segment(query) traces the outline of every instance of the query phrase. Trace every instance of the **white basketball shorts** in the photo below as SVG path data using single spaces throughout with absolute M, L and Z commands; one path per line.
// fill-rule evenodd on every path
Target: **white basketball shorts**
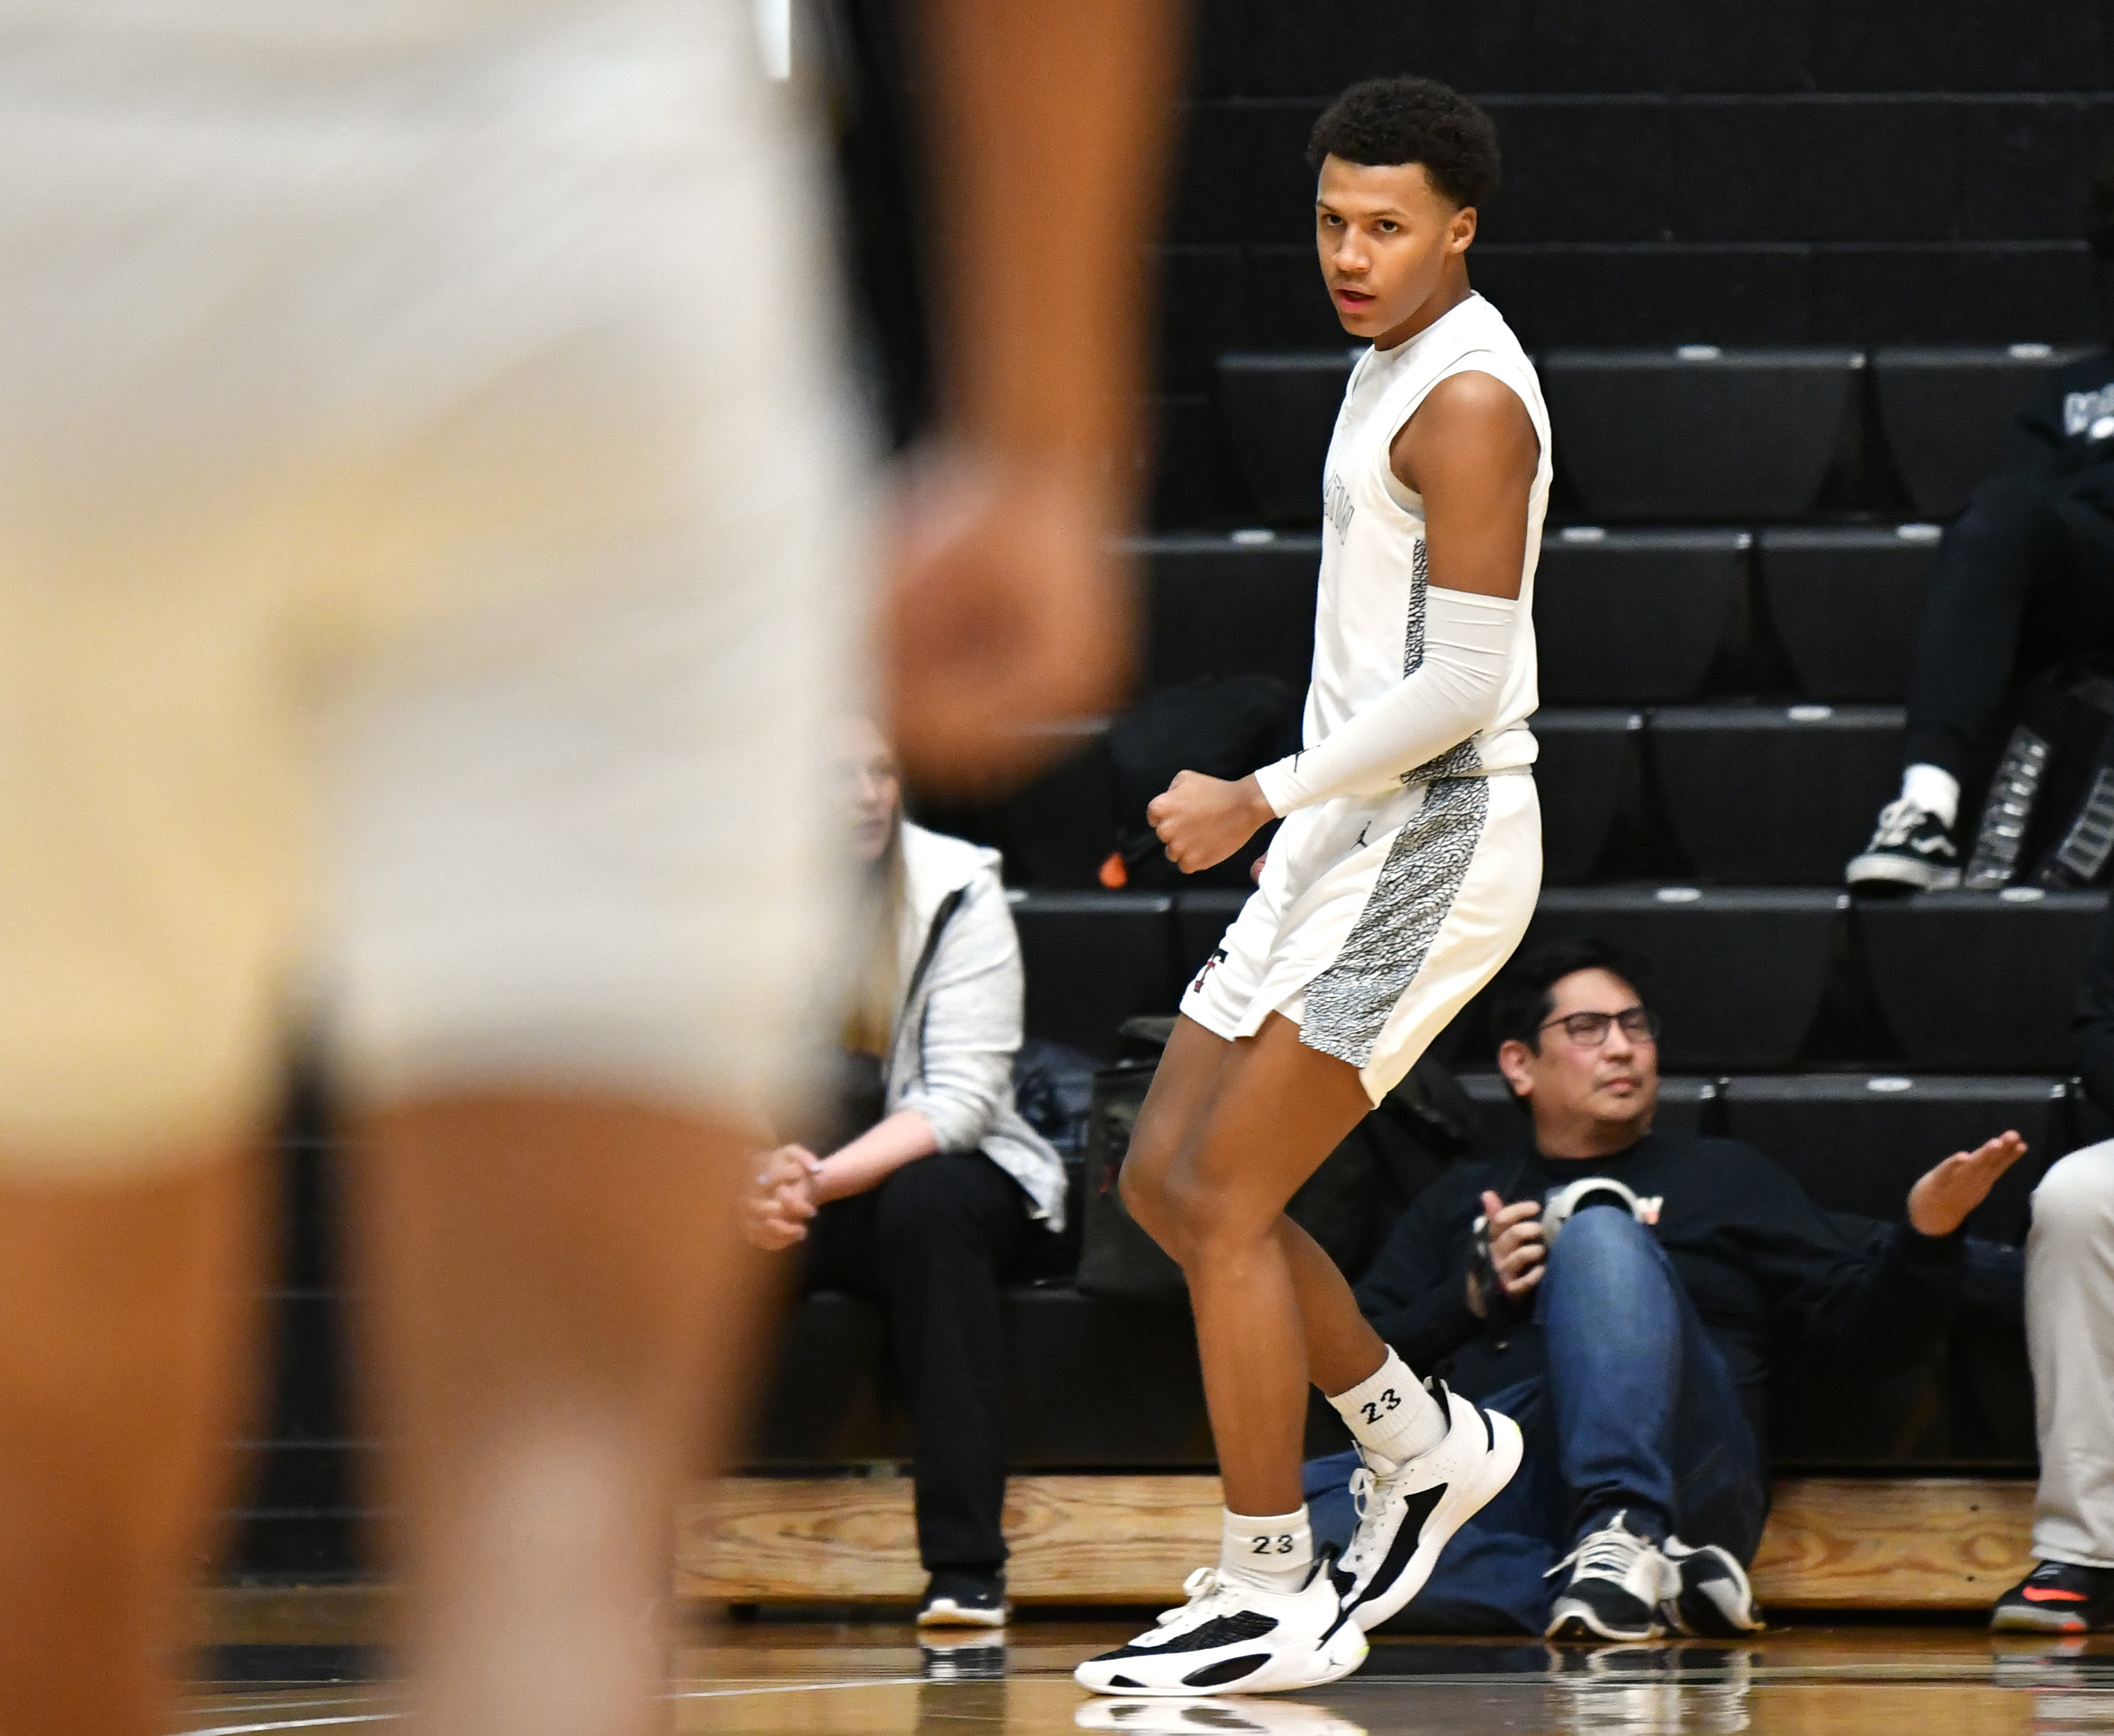
M 1254 1035 L 1273 1011 L 1299 1024 L 1302 1043 L 1353 1065 L 1375 1105 L 1404 1077 L 1432 1040 L 1511 957 L 1531 918 L 1540 889 L 1542 838 L 1534 779 L 1523 771 L 1434 781 L 1376 800 L 1343 798 L 1293 812 L 1272 841 L 1260 883 L 1183 997 L 1182 1013 L 1229 1041 Z
M 829 242 L 784 92 L 762 77 L 745 6 L 474 0 L 0 0 L 0 1167 L 68 1179 L 144 1171 L 251 1130 L 269 1113 L 290 999 L 314 997 L 359 1101 L 533 1087 L 742 1113 L 788 1085 L 817 955 L 829 945 L 836 834 L 826 758 L 859 622 L 860 437 L 837 384 Z

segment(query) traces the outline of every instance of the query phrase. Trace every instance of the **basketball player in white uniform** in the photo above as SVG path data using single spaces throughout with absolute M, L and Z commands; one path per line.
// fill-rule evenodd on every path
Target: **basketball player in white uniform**
M 1103 1692 L 1270 1692 L 1334 1680 L 1362 1661 L 1366 1630 L 1398 1611 L 1421 1588 L 1448 1538 L 1510 1480 L 1521 1452 L 1517 1426 L 1415 1376 L 1361 1317 L 1342 1273 L 1282 1210 L 1296 1189 L 1512 954 L 1535 906 L 1541 855 L 1528 719 L 1537 704 L 1531 588 L 1551 473 L 1549 422 L 1532 368 L 1502 317 L 1470 288 L 1464 258 L 1499 163 L 1494 134 L 1480 111 L 1440 85 L 1400 78 L 1353 86 L 1317 123 L 1309 154 L 1318 169 L 1317 239 L 1323 271 L 1345 328 L 1374 341 L 1353 369 L 1327 459 L 1315 659 L 1301 752 L 1235 783 L 1183 772 L 1150 811 L 1169 857 L 1187 872 L 1223 860 L 1273 817 L 1283 817 L 1254 894 L 1190 989 L 1122 1170 L 1125 1202 L 1187 1275 L 1227 1502 L 1220 1562 L 1191 1577 L 1189 1603 L 1135 1642 L 1080 1666 L 1078 1681 Z M 1316 1560 L 1300 1487 L 1301 1443 L 1310 1381 L 1331 1398 L 1365 1454 L 1363 1520 L 1342 1560 Z
M 170 1729 L 230 1444 L 248 1427 L 264 1239 L 253 1153 L 272 1120 L 287 1001 L 320 1005 L 359 1148 L 354 1171 L 362 1375 L 383 1441 L 414 1731 L 632 1736 L 658 1727 L 673 1500 L 740 1418 L 756 1294 L 735 1212 L 768 1114 L 801 1084 L 798 1034 L 834 918 L 832 726 L 867 685 L 855 654 L 870 614 L 858 525 L 871 485 L 838 369 L 831 249 L 793 89 L 764 78 L 749 0 L 0 0 L 0 1730 L 138 1736 Z M 899 731 L 924 769 L 970 781 L 1012 756 L 1028 723 L 1107 703 L 1123 657 L 1110 541 L 1124 522 L 1141 294 L 1172 61 L 1172 8 L 1123 0 L 927 0 L 927 96 L 942 182 L 946 425 L 910 506 L 888 607 Z

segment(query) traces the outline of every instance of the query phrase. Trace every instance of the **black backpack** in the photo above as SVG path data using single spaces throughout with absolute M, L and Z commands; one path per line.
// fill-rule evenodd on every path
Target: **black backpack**
M 1205 678 L 1151 694 L 1113 721 L 1103 741 L 1111 771 L 1116 813 L 1114 845 L 1124 867 L 1123 884 L 1144 890 L 1167 890 L 1179 886 L 1247 886 L 1252 863 L 1264 851 L 1273 827 L 1266 827 L 1233 857 L 1210 870 L 1186 877 L 1169 861 L 1146 818 L 1146 807 L 1185 769 L 1227 780 L 1239 779 L 1298 748 L 1300 695 L 1277 677 L 1261 674 Z

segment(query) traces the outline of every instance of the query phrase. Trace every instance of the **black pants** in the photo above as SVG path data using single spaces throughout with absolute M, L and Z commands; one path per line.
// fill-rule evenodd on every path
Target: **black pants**
M 942 1153 L 907 1164 L 870 1192 L 824 1205 L 812 1227 L 804 1288 L 845 1289 L 872 1299 L 885 1312 L 897 1383 L 912 1417 L 916 1516 L 921 1555 L 928 1570 L 943 1567 L 997 1568 L 1007 1557 L 1001 1524 L 1005 1476 L 1001 1282 L 1028 1262 L 1043 1230 L 1029 1216 L 1027 1197 L 1009 1175 L 982 1154 Z
M 2012 689 L 2060 661 L 2086 653 L 2114 651 L 2114 524 L 2090 503 L 2066 497 L 2059 483 L 2042 479 L 2006 477 L 1983 484 L 1942 538 L 1917 637 L 1907 702 L 1906 763 L 1934 763 L 1966 783 L 1987 772 L 2002 745 L 1999 735 L 2006 700 Z

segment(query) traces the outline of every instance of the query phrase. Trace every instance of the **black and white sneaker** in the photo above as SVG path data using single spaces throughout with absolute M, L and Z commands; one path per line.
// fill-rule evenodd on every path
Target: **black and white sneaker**
M 1949 890 L 1961 884 L 1960 859 L 1948 830 L 1936 816 L 1902 798 L 1885 807 L 1865 851 L 1851 860 L 1846 871 L 1846 882 L 1851 886 L 1906 888 L 1920 891 Z
M 1729 1551 L 1714 1544 L 1692 1547 L 1670 1536 L 1663 1551 L 1677 1572 L 1678 1592 L 1662 1606 L 1661 1615 L 1669 1626 L 1687 1636 L 1732 1638 L 1762 1629 L 1764 1623 L 1745 1569 Z
M 1572 1569 L 1567 1585 L 1554 1602 L 1545 1635 L 1549 1638 L 1639 1642 L 1659 1638 L 1664 1631 L 1661 1610 L 1681 1594 L 1680 1573 L 1654 1541 L 1628 1529 L 1624 1512 L 1617 1512 L 1608 1523 L 1584 1538 L 1572 1553 L 1549 1570 L 1550 1577 L 1568 1566 Z
M 998 1628 L 1005 1625 L 1009 1613 L 1003 1571 L 940 1568 L 933 1572 L 915 1619 L 918 1627 L 954 1627 Z
M 1201 1693 L 1263 1693 L 1316 1687 L 1348 1675 L 1362 1663 L 1369 1649 L 1363 1633 L 1343 1610 L 1329 1552 L 1325 1552 L 1301 1591 L 1279 1594 L 1226 1581 L 1216 1568 L 1197 1569 L 1183 1583 L 1188 1602 L 1160 1616 L 1155 1628 L 1125 1646 L 1086 1660 L 1073 1672 L 1078 1684 L 1099 1694 L 1193 1697 Z
M 2050 1560 L 2040 1562 L 2026 1578 L 2004 1593 L 1993 1610 L 1991 1628 L 1997 1631 L 2080 1633 L 2114 1628 L 2114 1571 Z
M 1521 1465 L 1523 1437 L 1513 1420 L 1449 1391 L 1442 1381 L 1426 1380 L 1425 1387 L 1448 1415 L 1448 1433 L 1434 1448 L 1399 1465 L 1360 1450 L 1365 1462 L 1352 1477 L 1352 1491 L 1360 1522 L 1335 1571 L 1345 1605 L 1359 1627 L 1368 1633 L 1400 1611 L 1424 1588 L 1446 1544 L 1467 1521 L 1503 1490 Z

